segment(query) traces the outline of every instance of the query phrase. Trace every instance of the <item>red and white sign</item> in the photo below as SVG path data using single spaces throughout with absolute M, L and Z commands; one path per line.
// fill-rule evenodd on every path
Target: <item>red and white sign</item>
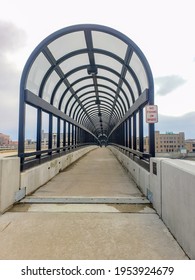
M 144 108 L 146 108 L 146 122 L 149 123 L 157 123 L 158 121 L 158 109 L 157 105 L 148 105 Z

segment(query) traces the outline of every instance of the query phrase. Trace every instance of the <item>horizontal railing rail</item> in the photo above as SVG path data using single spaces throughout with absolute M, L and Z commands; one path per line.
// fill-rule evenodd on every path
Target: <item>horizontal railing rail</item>
M 93 145 L 97 145 L 98 144 L 91 142 L 93 143 L 83 143 L 70 145 L 59 147 L 54 148 L 50 149 L 42 149 L 44 150 L 26 152 L 18 154 L 18 155 L 21 159 L 21 171 L 31 168 L 37 165 L 51 160 L 69 153 L 80 149 L 85 146 Z
M 127 156 L 132 160 L 139 164 L 141 166 L 148 171 L 150 170 L 150 159 L 151 155 L 149 153 L 143 152 L 129 148 L 125 146 L 120 145 L 115 143 L 109 143 L 108 145 L 114 146 L 115 147 L 121 152 Z

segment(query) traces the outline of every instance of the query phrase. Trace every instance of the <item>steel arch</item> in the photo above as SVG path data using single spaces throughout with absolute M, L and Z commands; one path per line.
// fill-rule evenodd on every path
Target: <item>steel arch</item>
M 67 128 L 70 140 L 70 126 L 72 127 L 72 131 L 76 128 L 82 131 L 82 141 L 86 142 L 92 140 L 97 143 L 100 136 L 99 132 L 104 128 L 108 142 L 114 142 L 119 144 L 117 137 L 119 130 L 122 134 L 127 135 L 127 125 L 130 119 L 134 119 L 133 126 L 137 126 L 136 115 L 139 114 L 139 137 L 143 138 L 143 109 L 146 104 L 154 105 L 154 89 L 152 73 L 148 62 L 143 53 L 139 48 L 132 40 L 122 33 L 109 27 L 93 24 L 82 24 L 63 28 L 50 35 L 39 44 L 32 53 L 27 61 L 22 74 L 20 86 L 19 134 L 19 144 L 18 153 L 21 158 L 22 166 L 27 156 L 24 145 L 25 141 L 26 104 L 33 106 L 37 111 L 37 125 L 36 148 L 35 159 L 39 161 L 42 157 L 41 147 L 42 135 L 42 113 L 46 111 L 49 115 L 49 146 L 48 155 L 52 155 L 52 138 L 53 128 L 52 121 L 55 116 L 58 122 L 64 121 L 63 140 L 63 150 L 65 150 L 66 144 L 65 134 Z M 150 124 L 148 129 L 149 133 L 149 154 L 155 156 L 154 133 L 154 124 Z M 58 124 L 58 143 L 57 152 L 61 151 L 59 145 L 60 133 L 62 133 Z M 76 136 L 72 135 L 72 142 L 76 142 Z M 92 93 L 91 86 L 94 90 L 94 97 L 90 96 Z M 133 132 L 137 131 L 135 127 L 131 131 Z M 144 152 L 141 144 L 141 148 L 140 152 Z M 130 145 L 130 138 L 128 143 L 124 145 Z

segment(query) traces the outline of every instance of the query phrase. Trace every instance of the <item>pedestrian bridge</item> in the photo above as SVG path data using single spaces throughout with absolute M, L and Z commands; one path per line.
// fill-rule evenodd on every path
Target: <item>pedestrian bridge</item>
M 111 146 L 103 147 L 97 147 L 93 146 L 86 147 L 22 172 L 19 171 L 20 165 L 20 158 L 10 157 L 1 159 L 1 185 L 0 248 L 0 259 L 175 259 L 194 259 L 194 232 L 195 228 L 194 221 L 194 181 L 195 177 L 194 164 L 183 160 L 152 158 L 150 164 L 150 172 L 131 159 L 128 155 L 117 148 Z
M 153 79 L 150 67 L 143 53 L 133 41 L 120 32 L 104 26 L 94 25 L 77 25 L 60 30 L 52 34 L 42 41 L 33 52 L 26 63 L 21 79 L 20 96 L 19 135 L 18 157 L 0 158 L 0 253 L 0 259 L 195 259 L 195 208 L 195 178 L 194 163 L 186 161 L 155 158 L 154 131 L 154 122 L 145 123 L 145 106 L 154 105 L 154 92 Z M 28 135 L 33 135 L 35 148 L 27 150 Z M 148 149 L 144 149 L 144 135 L 148 136 Z

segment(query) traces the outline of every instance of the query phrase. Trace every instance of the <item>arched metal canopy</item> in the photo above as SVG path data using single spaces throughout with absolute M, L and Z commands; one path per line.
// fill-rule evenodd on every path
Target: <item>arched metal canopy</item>
M 153 77 L 148 63 L 143 53 L 133 41 L 123 34 L 111 28 L 105 26 L 89 24 L 77 25 L 64 28 L 52 34 L 42 41 L 33 52 L 26 63 L 21 80 L 20 115 L 20 123 L 25 117 L 23 104 L 28 104 L 52 113 L 56 116 L 61 117 L 64 113 L 64 119 L 73 123 L 90 133 L 97 138 L 103 135 L 109 138 L 119 125 L 129 117 L 147 104 L 153 104 Z M 20 128 L 20 141 L 24 136 L 24 130 L 21 123 Z

